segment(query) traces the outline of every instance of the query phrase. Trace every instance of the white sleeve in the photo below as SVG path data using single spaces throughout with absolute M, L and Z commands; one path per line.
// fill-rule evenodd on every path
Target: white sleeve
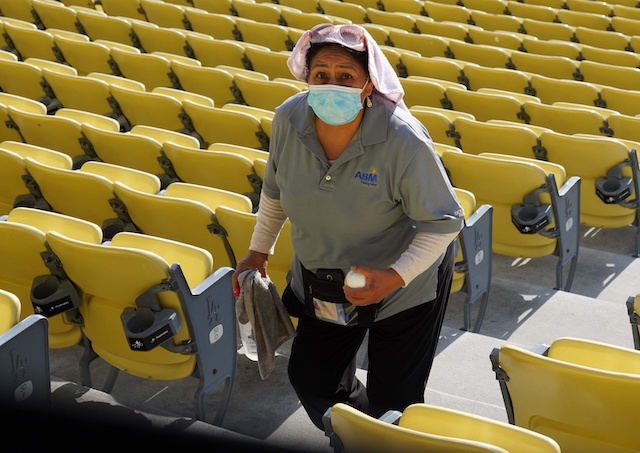
M 406 250 L 390 268 L 394 269 L 403 279 L 406 286 L 417 276 L 430 267 L 445 251 L 449 245 L 457 236 L 458 232 L 453 233 L 417 233 L 414 239 Z
M 279 234 L 287 217 L 283 211 L 280 200 L 271 198 L 266 195 L 262 192 L 260 198 L 259 207 L 257 213 L 257 219 L 250 245 L 250 250 L 268 254 L 273 254 L 275 245 Z

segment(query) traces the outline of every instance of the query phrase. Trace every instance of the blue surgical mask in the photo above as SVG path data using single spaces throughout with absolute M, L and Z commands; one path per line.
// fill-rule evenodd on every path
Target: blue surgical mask
M 327 84 L 317 85 L 309 85 L 309 93 L 307 102 L 319 119 L 330 125 L 337 126 L 347 124 L 354 120 L 363 106 L 360 95 L 366 86 L 366 82 L 362 89 L 336 85 Z

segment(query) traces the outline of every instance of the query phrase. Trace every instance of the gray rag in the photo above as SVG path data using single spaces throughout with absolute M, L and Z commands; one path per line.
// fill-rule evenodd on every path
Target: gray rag
M 238 321 L 242 324 L 251 323 L 254 338 L 256 343 L 258 359 L 258 366 L 261 378 L 266 379 L 273 369 L 276 350 L 285 342 L 295 336 L 295 330 L 288 313 L 281 300 L 277 289 L 268 276 L 264 279 L 257 269 L 242 272 L 238 277 L 240 289 L 240 294 L 236 301 L 236 314 Z

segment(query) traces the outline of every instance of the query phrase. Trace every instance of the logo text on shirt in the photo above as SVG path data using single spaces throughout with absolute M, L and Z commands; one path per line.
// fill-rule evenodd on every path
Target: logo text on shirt
M 354 178 L 359 180 L 361 184 L 369 186 L 377 186 L 378 182 L 378 177 L 377 173 L 375 169 L 374 169 L 369 172 L 357 171 L 354 176 Z

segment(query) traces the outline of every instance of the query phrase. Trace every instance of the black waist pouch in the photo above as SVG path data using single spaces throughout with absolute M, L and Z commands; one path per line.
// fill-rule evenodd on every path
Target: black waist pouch
M 319 269 L 315 272 L 311 272 L 301 265 L 303 284 L 305 294 L 304 311 L 307 315 L 324 321 L 346 326 L 356 326 L 366 327 L 373 322 L 379 305 L 375 304 L 362 307 L 354 305 L 347 301 L 343 291 L 344 281 L 344 273 L 339 269 Z

